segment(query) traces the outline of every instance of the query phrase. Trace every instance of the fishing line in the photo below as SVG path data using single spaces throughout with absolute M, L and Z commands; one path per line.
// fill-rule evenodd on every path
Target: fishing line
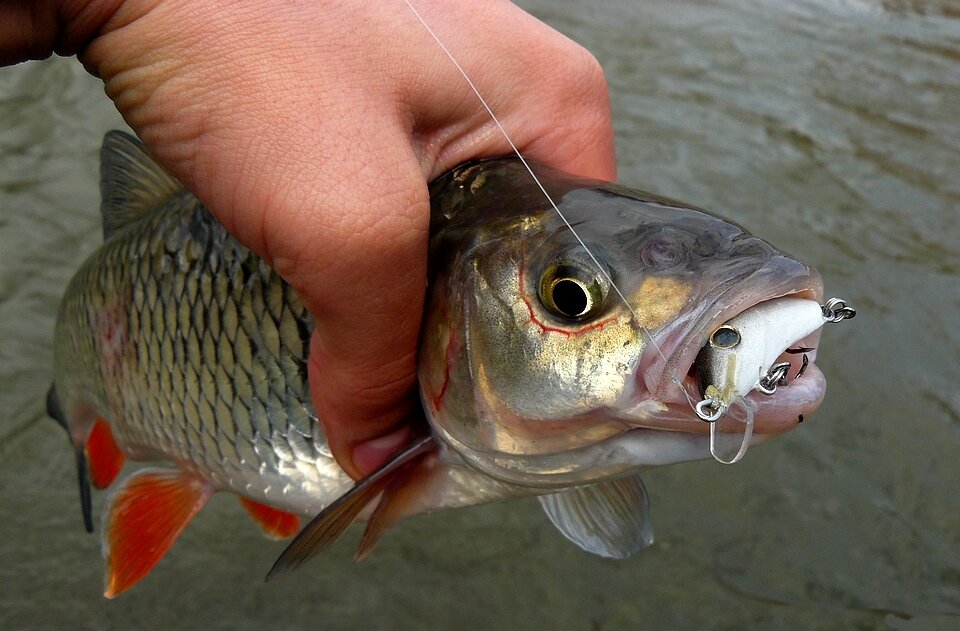
M 603 277 L 608 281 L 629 311 L 634 322 L 639 326 L 662 359 L 666 362 L 666 357 L 648 329 L 641 324 L 637 314 L 611 276 L 601 264 L 556 204 L 532 169 L 475 85 L 457 60 L 409 0 L 403 0 L 416 17 L 458 70 L 491 118 L 502 135 L 550 204 L 567 228 L 587 254 Z M 672 381 L 680 386 L 680 381 L 675 374 Z

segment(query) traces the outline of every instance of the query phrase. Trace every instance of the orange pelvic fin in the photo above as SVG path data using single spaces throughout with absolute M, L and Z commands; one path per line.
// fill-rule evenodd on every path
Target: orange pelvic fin
M 294 536 L 300 529 L 300 517 L 255 501 L 245 497 L 240 497 L 240 502 L 255 522 L 259 524 L 267 536 L 274 539 L 283 539 Z
M 113 496 L 104 520 L 103 547 L 106 560 L 106 587 L 104 595 L 109 598 L 119 595 L 140 581 L 167 552 L 185 527 L 214 493 L 215 489 L 206 482 L 175 469 L 150 468 L 141 470 L 126 478 Z
M 347 492 L 329 505 L 308 523 L 277 559 L 265 579 L 269 581 L 284 575 L 298 567 L 310 558 L 330 545 L 350 526 L 366 507 L 384 491 L 397 476 L 406 477 L 406 470 L 416 466 L 423 457 L 435 451 L 436 445 L 432 437 L 423 437 L 395 456 L 374 472 L 360 480 Z
M 116 478 L 125 463 L 126 457 L 116 443 L 109 425 L 105 419 L 98 417 L 90 433 L 85 447 L 91 482 L 94 487 L 101 489 L 109 487 Z

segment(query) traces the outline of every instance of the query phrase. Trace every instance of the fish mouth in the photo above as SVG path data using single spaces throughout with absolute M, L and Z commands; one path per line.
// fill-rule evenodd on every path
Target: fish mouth
M 798 298 L 823 302 L 823 284 L 820 275 L 812 268 L 790 257 L 779 256 L 731 287 L 720 289 L 699 313 L 660 333 L 641 358 L 637 375 L 639 391 L 648 393 L 657 406 L 640 404 L 643 420 L 637 417 L 636 426 L 704 434 L 709 433 L 710 425 L 698 416 L 694 407 L 702 398 L 695 360 L 715 329 L 736 316 L 764 302 L 781 298 Z M 786 345 L 774 364 L 788 363 L 787 377 L 770 396 L 753 389 L 745 398 L 754 406 L 754 434 L 776 435 L 794 428 L 819 407 L 825 395 L 826 378 L 815 364 L 821 328 Z

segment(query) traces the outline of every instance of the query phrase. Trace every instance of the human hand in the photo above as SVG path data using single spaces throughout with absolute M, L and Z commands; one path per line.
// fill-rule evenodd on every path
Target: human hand
M 0 8 L 0 62 L 76 51 L 87 68 L 103 79 L 108 95 L 158 160 L 185 184 L 237 238 L 264 258 L 296 289 L 317 321 L 310 354 L 310 378 L 314 403 L 337 461 L 355 478 L 376 467 L 409 438 L 418 407 L 415 394 L 417 340 L 425 291 L 429 218 L 428 182 L 462 161 L 511 153 L 509 146 L 456 69 L 402 0 L 375 3 L 356 1 L 221 3 L 209 0 L 108 0 L 88 2 L 63 2 Z M 449 0 L 415 0 L 414 5 L 458 59 L 524 155 L 559 169 L 601 179 L 615 180 L 614 151 L 606 85 L 600 68 L 588 52 L 506 1 L 466 3 Z

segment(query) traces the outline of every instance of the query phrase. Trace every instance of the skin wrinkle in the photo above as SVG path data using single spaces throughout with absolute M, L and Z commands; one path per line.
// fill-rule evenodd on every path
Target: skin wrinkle
M 460 98 L 444 112 L 431 109 L 416 108 L 416 103 L 429 98 L 440 74 L 437 70 L 428 79 L 422 78 L 427 74 L 415 75 L 410 81 L 410 86 L 398 96 L 406 107 L 405 118 L 412 133 L 425 139 L 419 143 L 421 154 L 434 154 L 430 163 L 420 161 L 427 180 L 432 180 L 449 170 L 446 166 L 450 161 L 441 159 L 443 152 L 460 139 L 464 138 L 476 130 L 495 127 L 462 76 L 455 77 L 454 89 L 463 90 L 465 98 Z

